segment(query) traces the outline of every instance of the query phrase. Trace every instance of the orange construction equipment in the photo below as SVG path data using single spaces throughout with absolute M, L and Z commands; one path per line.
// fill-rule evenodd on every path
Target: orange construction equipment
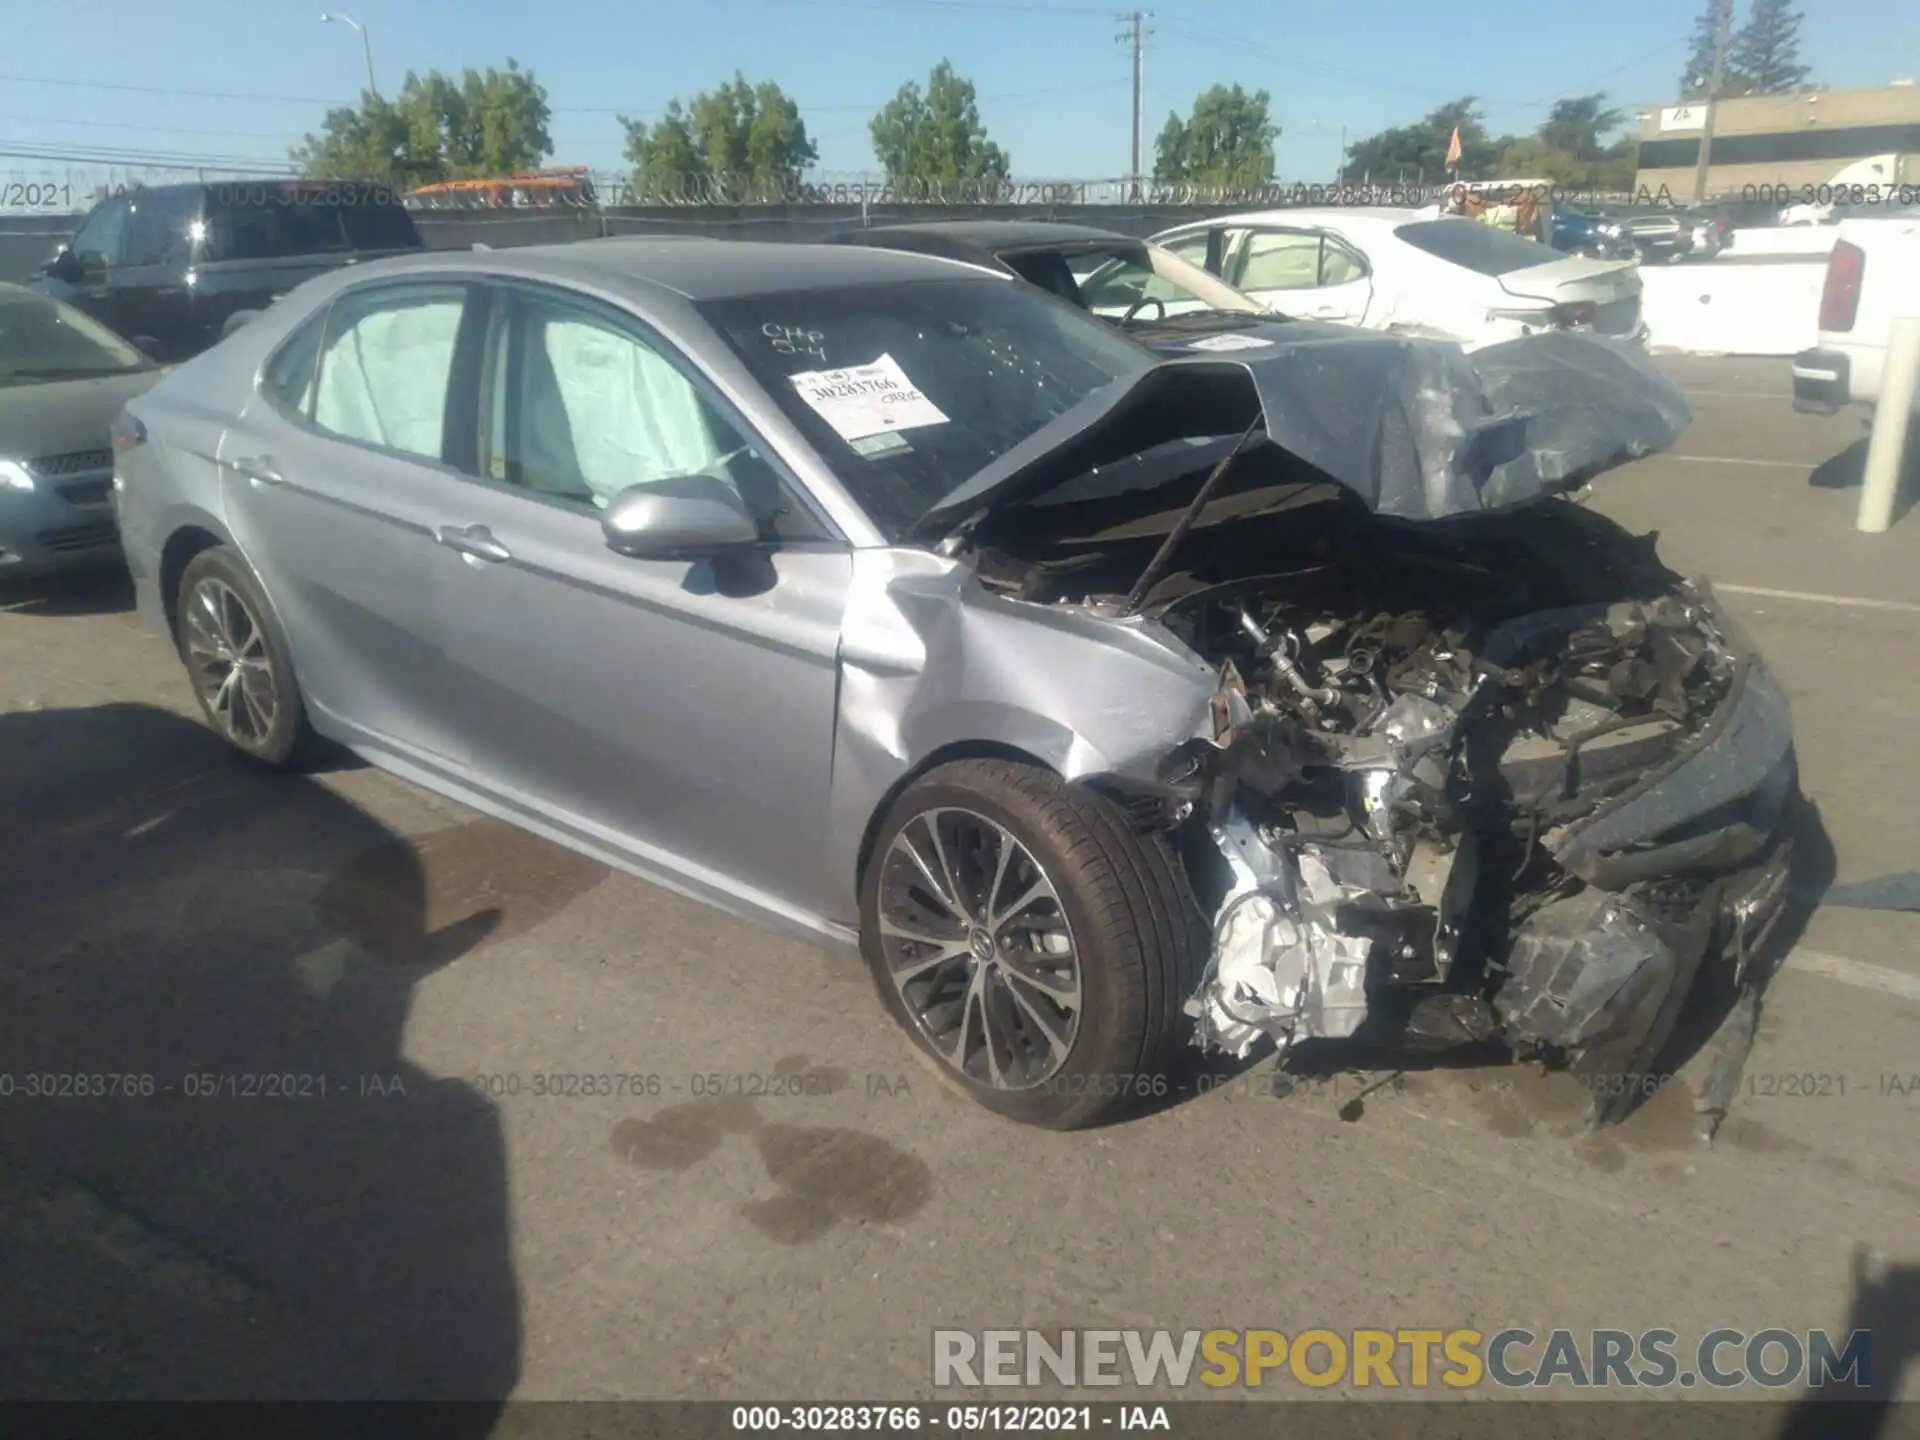
M 576 166 L 553 169 L 517 171 L 507 176 L 449 180 L 418 187 L 406 193 L 402 202 L 418 208 L 489 206 L 519 208 L 561 205 L 578 206 L 595 204 L 595 194 L 588 167 Z

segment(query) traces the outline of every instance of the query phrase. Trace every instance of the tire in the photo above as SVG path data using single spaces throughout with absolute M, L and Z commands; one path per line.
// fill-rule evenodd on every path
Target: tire
M 273 769 L 296 769 L 311 755 L 315 742 L 291 663 L 289 648 L 256 578 L 234 549 L 217 545 L 194 556 L 182 574 L 173 615 L 177 649 L 207 724 L 244 757 Z M 221 682 L 236 666 L 230 655 L 239 655 L 246 663 L 241 682 L 223 687 Z M 216 697 L 223 693 L 228 697 L 223 706 Z
M 1172 1089 L 1172 1065 L 1191 1031 L 1181 1006 L 1198 984 L 1210 936 L 1166 836 L 1138 832 L 1113 803 L 1038 766 L 993 759 L 968 759 L 937 766 L 903 790 L 883 821 L 861 888 L 862 948 L 883 1003 L 945 1082 L 994 1112 L 1022 1123 L 1066 1131 L 1109 1121 Z M 940 913 L 929 878 L 961 871 L 954 887 L 976 918 L 997 908 L 1004 944 L 995 946 L 990 925 L 969 927 Z M 995 892 L 988 880 L 998 854 L 968 847 L 969 828 L 1017 841 Z M 1065 933 L 1078 986 L 1071 1016 L 1047 997 L 1065 995 L 1067 962 L 1046 946 L 1063 943 L 1028 929 Z M 924 978 L 897 983 L 896 967 L 931 966 Z M 1024 908 L 1014 901 L 1036 892 L 1036 873 L 1052 893 Z M 916 871 L 913 853 L 929 863 Z

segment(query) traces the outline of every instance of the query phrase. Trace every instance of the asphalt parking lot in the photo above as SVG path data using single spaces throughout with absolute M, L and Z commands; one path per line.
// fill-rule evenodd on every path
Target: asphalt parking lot
M 887 1022 L 860 968 L 732 921 L 360 767 L 289 780 L 245 769 L 199 727 L 180 668 L 109 583 L 0 594 L 1 1071 L 123 1076 L 110 1098 L 0 1098 L 0 1395 L 87 1397 L 419 1396 L 817 1398 L 924 1395 L 933 1328 L 1474 1326 L 1874 1330 L 1877 1385 L 1920 1396 L 1920 915 L 1820 906 L 1795 922 L 1795 945 L 1770 989 L 1745 1089 L 1711 1149 L 1694 1140 L 1689 1068 L 1614 1131 L 1581 1134 L 1573 1083 L 1503 1066 L 1334 1075 L 1275 1098 L 1262 1070 L 1110 1130 L 1066 1136 L 1015 1128 L 946 1095 Z M 1602 478 L 1592 503 L 1637 529 L 1657 529 L 1670 564 L 1711 576 L 1791 695 L 1807 797 L 1802 894 L 1920 867 L 1920 515 L 1877 537 L 1854 532 L 1862 421 L 1791 414 L 1785 361 L 1673 360 L 1698 416 L 1676 451 Z M 282 1076 L 284 1095 L 245 1094 L 233 1076 Z

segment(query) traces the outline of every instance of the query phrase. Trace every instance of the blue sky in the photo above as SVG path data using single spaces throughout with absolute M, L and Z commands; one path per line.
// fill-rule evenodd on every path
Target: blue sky
M 865 122 L 905 79 L 924 77 L 943 56 L 976 83 L 986 123 L 1024 178 L 1116 177 L 1128 170 L 1129 65 L 1117 9 L 1083 0 L 627 0 L 338 0 L 370 33 L 379 82 L 391 94 L 408 70 L 482 68 L 515 56 L 549 88 L 557 163 L 620 166 L 618 111 L 644 117 L 733 73 L 778 80 L 801 106 L 821 151 L 821 171 L 847 173 L 873 169 Z M 1238 83 L 1272 93 L 1282 179 L 1320 180 L 1333 175 L 1343 126 L 1351 137 L 1410 120 L 1462 92 L 1478 94 L 1494 131 L 1532 129 L 1555 97 L 1604 89 L 1628 112 L 1672 100 L 1696 0 L 1609 0 L 1596 4 L 1487 0 L 1473 8 L 1412 0 L 1313 0 L 1291 5 L 1249 0 L 1160 0 L 1151 19 L 1146 62 L 1146 140 L 1209 83 Z M 360 42 L 350 29 L 318 22 L 322 4 L 282 0 L 0 0 L 0 152 L 12 144 L 277 159 L 334 103 L 353 103 L 365 80 Z M 1803 58 L 1833 87 L 1876 84 L 1920 73 L 1920 27 L 1893 25 L 1886 0 L 1819 0 L 1803 30 Z M 42 173 L 48 164 L 0 154 L 0 179 Z

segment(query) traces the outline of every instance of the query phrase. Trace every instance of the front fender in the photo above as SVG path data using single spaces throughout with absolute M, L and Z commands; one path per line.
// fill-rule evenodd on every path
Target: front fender
M 838 922 L 857 924 L 859 854 L 870 824 L 903 780 L 960 747 L 1023 752 L 1071 780 L 1103 774 L 1150 775 L 1165 750 L 1194 735 L 1210 734 L 1209 705 L 1218 679 L 1209 667 L 1153 621 L 1111 619 L 1076 607 L 1033 604 L 994 595 L 958 562 L 919 550 L 858 550 L 839 655 L 839 683 L 825 856 Z

